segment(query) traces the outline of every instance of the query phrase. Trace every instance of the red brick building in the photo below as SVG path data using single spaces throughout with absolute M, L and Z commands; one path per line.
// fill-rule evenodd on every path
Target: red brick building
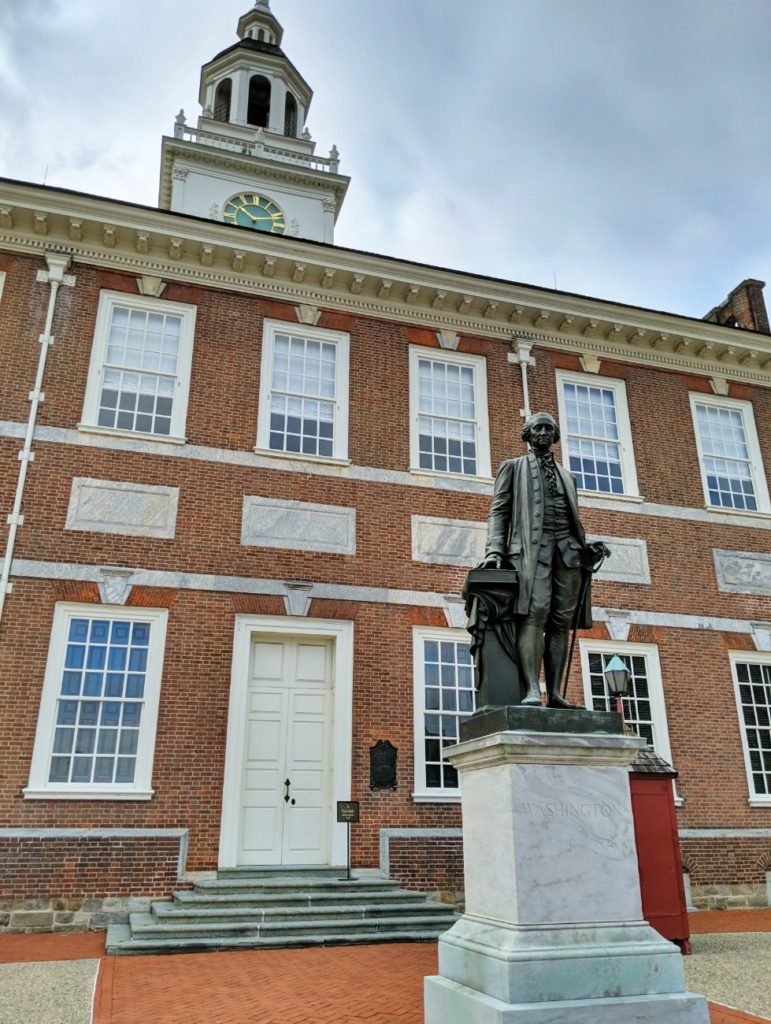
M 771 860 L 771 542 L 771 344 L 760 282 L 747 282 L 705 321 L 337 248 L 330 235 L 347 187 L 336 154 L 319 159 L 303 126 L 312 93 L 281 50 L 281 29 L 263 0 L 239 22 L 239 41 L 202 69 L 202 119 L 164 140 L 159 210 L 4 179 L 0 191 L 0 928 L 81 924 L 136 897 L 166 896 L 182 877 L 236 865 L 344 863 L 346 827 L 335 822 L 336 800 L 359 799 L 362 819 L 353 830 L 353 864 L 380 867 L 412 886 L 445 891 L 461 887 L 457 778 L 440 757 L 475 699 L 459 592 L 466 569 L 481 556 L 494 472 L 503 459 L 524 452 L 519 432 L 528 409 L 558 412 L 562 430 L 560 458 L 577 476 L 583 524 L 614 551 L 595 584 L 593 631 L 581 638 L 569 695 L 597 709 L 609 706 L 601 670 L 614 653 L 628 659 L 634 681 L 626 717 L 676 769 L 680 839 L 694 903 L 765 904 Z M 370 748 L 383 739 L 398 749 L 396 789 L 370 789 Z

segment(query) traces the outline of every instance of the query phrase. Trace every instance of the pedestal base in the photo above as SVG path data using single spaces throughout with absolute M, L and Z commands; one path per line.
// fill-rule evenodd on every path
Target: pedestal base
M 611 925 L 567 926 L 548 928 L 507 927 L 473 919 L 466 915 L 441 937 L 439 943 L 439 972 L 444 979 L 484 994 L 505 1004 L 555 1003 L 562 1000 L 594 1000 L 612 996 L 634 997 L 656 995 L 682 994 L 685 989 L 681 955 L 678 948 L 664 939 L 644 922 L 615 923 Z
M 508 1004 L 442 977 L 427 977 L 425 981 L 425 1024 L 708 1024 L 705 998 L 688 993 L 646 996 L 617 997 L 551 1002 Z
M 484 713 L 469 725 L 465 740 L 447 753 L 459 772 L 463 815 L 466 913 L 439 941 L 439 975 L 425 981 L 425 1024 L 709 1024 L 706 999 L 686 991 L 680 952 L 643 921 L 627 767 L 642 742 L 608 729 L 607 717 L 579 711 L 561 713 L 527 708 L 507 708 Z M 485 725 L 504 729 L 486 735 Z M 564 732 L 547 731 L 552 722 Z

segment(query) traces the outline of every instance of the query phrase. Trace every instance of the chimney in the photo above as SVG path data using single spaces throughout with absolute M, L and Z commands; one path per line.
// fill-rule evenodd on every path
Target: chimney
M 771 334 L 768 316 L 763 295 L 764 282 L 753 279 L 746 279 L 731 291 L 723 303 L 715 307 L 704 316 L 704 320 L 727 326 L 736 327 L 765 334 Z

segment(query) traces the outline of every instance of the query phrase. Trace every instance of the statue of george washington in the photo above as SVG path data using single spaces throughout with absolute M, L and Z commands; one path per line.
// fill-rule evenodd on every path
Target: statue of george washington
M 571 474 L 555 461 L 551 448 L 560 436 L 558 424 L 549 413 L 538 413 L 528 418 L 521 435 L 531 448 L 526 455 L 503 462 L 497 475 L 489 518 L 485 558 L 477 568 L 515 570 L 518 584 L 510 607 L 511 620 L 501 625 L 503 645 L 516 655 L 525 706 L 538 706 L 541 702 L 538 680 L 543 662 L 548 708 L 572 708 L 560 693 L 567 655 L 569 629 L 591 627 L 590 574 L 609 552 L 603 543 L 587 543 L 578 512 L 576 484 Z

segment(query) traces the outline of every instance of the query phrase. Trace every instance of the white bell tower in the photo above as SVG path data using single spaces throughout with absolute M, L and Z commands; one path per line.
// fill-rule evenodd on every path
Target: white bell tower
M 202 68 L 199 95 L 202 112 L 195 128 L 189 127 L 182 111 L 176 117 L 173 137 L 163 137 L 159 202 L 160 208 L 225 222 L 241 228 L 287 234 L 332 244 L 334 228 L 350 179 L 339 174 L 339 155 L 334 145 L 328 157 L 318 157 L 305 123 L 313 92 L 281 48 L 283 30 L 266 0 L 256 0 L 253 8 L 238 20 L 238 42 L 221 52 Z

